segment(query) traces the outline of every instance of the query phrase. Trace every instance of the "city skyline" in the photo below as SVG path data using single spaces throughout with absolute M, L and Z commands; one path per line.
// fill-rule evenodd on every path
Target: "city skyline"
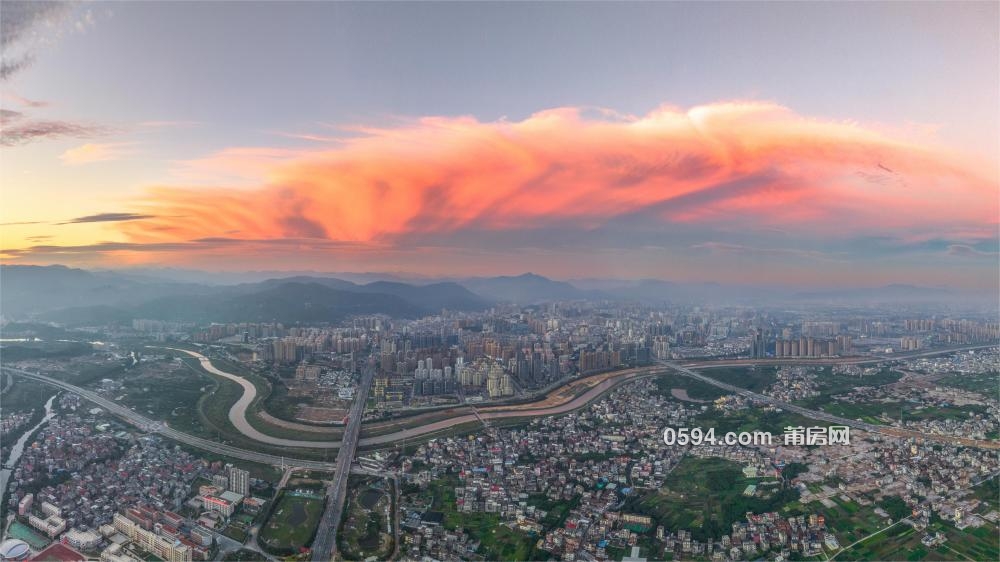
M 21 4 L 4 2 L 1 256 L 4 264 L 63 264 L 84 268 L 171 267 L 216 271 L 281 270 L 406 272 L 427 278 L 536 273 L 555 278 L 657 278 L 683 282 L 864 287 L 905 283 L 984 293 L 998 287 L 997 38 L 996 3 L 820 5 L 749 4 L 557 5 L 375 4 Z M 698 41 L 713 32 L 719 43 Z

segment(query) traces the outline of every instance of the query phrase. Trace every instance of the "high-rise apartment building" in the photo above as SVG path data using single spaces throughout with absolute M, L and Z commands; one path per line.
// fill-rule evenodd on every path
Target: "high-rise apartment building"
M 231 467 L 229 474 L 229 490 L 230 490 L 245 497 L 249 496 L 250 484 L 249 472 L 245 470 L 235 467 Z

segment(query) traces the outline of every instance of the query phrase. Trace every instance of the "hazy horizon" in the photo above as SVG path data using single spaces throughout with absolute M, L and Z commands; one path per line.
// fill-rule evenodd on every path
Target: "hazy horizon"
M 222 272 L 252 270 L 395 272 L 426 278 L 514 275 L 529 271 L 555 279 L 620 278 L 811 288 L 916 285 L 983 294 L 1000 286 L 1000 181 L 997 169 L 1000 73 L 997 3 L 653 3 L 649 4 L 339 3 L 4 3 L 0 257 L 3 264 L 60 264 L 89 268 L 164 266 Z
M 944 285 L 933 286 L 914 283 L 897 283 L 852 287 L 833 285 L 820 285 L 805 287 L 775 283 L 741 283 L 736 279 L 727 282 L 709 279 L 688 281 L 682 281 L 661 277 L 554 277 L 531 271 L 523 271 L 471 276 L 449 275 L 423 275 L 400 271 L 270 270 L 212 270 L 157 266 L 95 267 L 77 267 L 60 264 L 15 264 L 30 267 L 77 269 L 92 273 L 118 274 L 153 280 L 214 285 L 229 285 L 307 277 L 319 279 L 338 279 L 362 285 L 382 281 L 419 285 L 492 279 L 514 279 L 532 277 L 560 283 L 568 283 L 579 289 L 599 292 L 603 289 L 620 289 L 642 283 L 662 283 L 684 288 L 715 286 L 736 291 L 760 291 L 764 292 L 789 291 L 788 296 L 793 297 L 808 295 L 862 294 L 866 290 L 895 289 L 937 290 L 945 292 L 941 296 L 979 299 L 987 296 L 990 301 L 1000 299 L 994 291 L 972 291 Z

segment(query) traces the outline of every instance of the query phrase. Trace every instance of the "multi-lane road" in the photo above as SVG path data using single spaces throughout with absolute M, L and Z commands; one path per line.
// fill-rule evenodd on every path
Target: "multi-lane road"
M 362 375 L 357 394 L 350 409 L 342 443 L 338 453 L 333 479 L 328 488 L 326 505 L 312 547 L 312 561 L 327 562 L 333 558 L 337 550 L 337 535 L 348 485 L 348 481 L 358 442 L 364 411 L 367 403 L 369 391 L 374 377 L 374 360 L 369 360 Z
M 217 368 L 208 357 L 196 352 L 178 349 L 198 359 L 205 371 L 240 384 L 245 392 L 230 409 L 229 419 L 244 436 L 267 445 L 309 448 L 339 449 L 335 463 L 292 458 L 243 449 L 208 439 L 194 436 L 171 428 L 164 422 L 151 419 L 94 392 L 48 376 L 9 367 L 2 367 L 4 374 L 21 376 L 75 393 L 145 431 L 157 433 L 182 444 L 239 459 L 276 466 L 289 466 L 333 472 L 333 479 L 328 489 L 326 506 L 313 544 L 312 561 L 328 562 L 336 556 L 337 535 L 351 471 L 369 473 L 352 465 L 358 445 L 377 446 L 445 431 L 462 424 L 496 419 L 533 417 L 562 414 L 583 407 L 615 387 L 628 381 L 659 375 L 673 371 L 759 402 L 769 404 L 815 419 L 897 437 L 911 437 L 948 444 L 1000 450 L 1000 441 L 982 441 L 953 436 L 927 434 L 838 417 L 826 412 L 808 409 L 717 380 L 693 369 L 789 363 L 788 361 L 744 360 L 701 362 L 661 362 L 658 366 L 624 371 L 606 377 L 576 396 L 568 395 L 561 403 L 552 403 L 564 397 L 555 395 L 537 402 L 487 408 L 472 414 L 462 414 L 382 435 L 359 439 L 363 414 L 374 375 L 374 365 L 369 361 L 362 375 L 356 398 L 352 404 L 342 441 L 308 441 L 284 439 L 264 434 L 252 426 L 247 419 L 247 411 L 256 396 L 256 389 L 250 381 Z M 892 357 L 810 361 L 815 364 L 859 364 L 937 355 L 985 347 L 973 346 L 965 348 L 919 352 Z
M 417 420 L 410 420 L 416 427 L 406 427 L 396 431 L 360 439 L 359 444 L 364 447 L 385 445 L 443 431 L 462 424 L 480 422 L 484 420 L 539 416 L 564 413 L 581 407 L 613 387 L 642 374 L 657 374 L 661 372 L 647 368 L 608 373 L 606 379 L 575 398 L 560 404 L 546 404 L 542 407 L 533 408 L 532 403 L 512 404 L 508 406 L 493 406 L 417 425 Z M 229 410 L 229 420 L 240 433 L 252 440 L 272 446 L 305 449 L 339 449 L 342 445 L 341 440 L 306 440 L 282 438 L 263 433 L 250 423 L 248 416 L 252 415 L 249 410 L 257 392 L 256 387 L 245 378 L 219 369 L 204 354 L 184 349 L 173 349 L 198 359 L 203 369 L 210 373 L 238 383 L 243 389 L 243 394 Z M 958 349 L 911 352 L 894 357 L 874 358 L 867 357 L 855 358 L 781 360 L 692 361 L 681 364 L 681 368 L 731 367 L 736 366 L 787 364 L 799 361 L 817 365 L 834 364 L 862 364 L 897 359 L 923 357 L 958 351 Z M 663 366 L 674 366 L 675 362 L 665 362 Z M 985 346 L 969 346 L 961 349 L 972 349 Z M 825 419 L 813 415 L 813 419 Z M 798 407 L 790 405 L 789 409 Z
M 240 459 L 277 466 L 291 464 L 309 469 L 334 470 L 338 463 L 291 458 L 248 450 L 187 434 L 171 428 L 161 421 L 150 419 L 91 391 L 48 376 L 3 366 L 4 372 L 22 376 L 73 392 L 137 426 L 190 446 Z M 745 366 L 769 362 L 766 360 L 736 360 L 732 361 L 665 363 L 657 368 L 623 371 L 605 379 L 585 392 L 558 404 L 547 404 L 543 407 L 535 408 L 529 403 L 480 410 L 479 416 L 485 420 L 543 416 L 565 413 L 584 406 L 617 385 L 639 377 L 655 376 L 671 369 L 721 388 L 752 397 L 763 402 L 778 403 L 773 399 L 718 381 L 693 370 L 717 367 Z M 941 435 L 922 434 L 840 418 L 821 411 L 811 410 L 781 402 L 780 407 L 820 420 L 827 420 L 861 429 L 899 436 L 915 436 L 934 441 L 980 447 L 998 448 L 997 441 L 977 441 Z M 441 432 L 461 424 L 481 421 L 475 414 L 462 414 L 458 416 L 377 436 L 357 440 L 356 446 L 380 446 Z M 937 355 L 981 348 L 990 346 L 971 346 L 962 348 L 921 352 L 881 358 L 857 358 L 810 362 L 816 364 L 859 364 Z M 290 447 L 337 449 L 341 447 L 341 441 L 299 441 L 267 436 L 266 444 Z M 246 422 L 246 407 L 252 402 L 251 398 L 237 401 L 244 407 L 230 409 L 230 419 Z M 188 352 L 213 368 L 212 372 L 228 378 L 242 379 L 236 375 L 219 370 L 208 358 L 194 352 Z M 239 430 L 244 425 L 233 422 Z M 254 434 L 243 433 L 253 439 Z
M 183 444 L 203 450 L 222 454 L 238 459 L 277 466 L 291 463 L 308 469 L 331 470 L 335 467 L 334 463 L 299 459 L 291 459 L 281 456 L 246 450 L 212 440 L 194 436 L 171 428 L 161 421 L 153 420 L 117 403 L 107 399 L 94 392 L 48 376 L 8 367 L 3 367 L 3 371 L 9 373 L 42 382 L 74 393 L 145 431 L 156 433 Z
M 892 427 L 873 424 L 841 417 L 818 410 L 809 409 L 763 395 L 752 392 L 746 389 L 719 381 L 683 366 L 669 363 L 661 363 L 666 367 L 671 368 L 685 375 L 706 383 L 752 399 L 756 401 L 772 405 L 814 419 L 852 427 L 871 432 L 889 435 L 896 437 L 910 437 L 949 444 L 991 449 L 1000 449 L 1000 441 L 978 440 L 946 435 L 929 434 Z

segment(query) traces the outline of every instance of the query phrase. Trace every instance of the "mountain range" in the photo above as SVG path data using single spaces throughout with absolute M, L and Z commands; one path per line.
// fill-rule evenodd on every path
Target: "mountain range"
M 439 312 L 443 309 L 470 311 L 487 309 L 492 302 L 453 282 L 445 282 L 417 285 L 388 281 L 359 284 L 337 278 L 300 276 L 231 285 L 214 285 L 173 281 L 106 271 L 93 272 L 59 266 L 5 266 L 0 269 L 0 312 L 6 317 L 34 316 L 40 319 L 79 324 L 129 320 L 133 318 L 152 318 L 176 321 L 221 321 L 334 322 L 350 315 L 383 313 L 395 317 L 414 318 Z
M 182 321 L 220 321 L 335 322 L 352 315 L 379 313 L 401 318 L 415 318 L 448 310 L 479 311 L 504 302 L 527 304 L 564 300 L 765 304 L 781 301 L 810 302 L 936 302 L 954 297 L 948 290 L 907 285 L 889 285 L 875 288 L 798 292 L 778 288 L 700 283 L 677 283 L 654 279 L 625 280 L 590 278 L 559 282 L 531 272 L 516 276 L 481 277 L 427 282 L 404 282 L 396 275 L 353 274 L 357 282 L 342 278 L 348 275 L 312 273 L 272 277 L 245 282 L 233 273 L 226 284 L 205 282 L 192 272 L 158 278 L 156 271 L 104 270 L 89 271 L 61 266 L 31 266 L 7 265 L 0 267 L 0 312 L 6 318 L 32 318 L 71 324 L 92 324 L 146 318 Z

